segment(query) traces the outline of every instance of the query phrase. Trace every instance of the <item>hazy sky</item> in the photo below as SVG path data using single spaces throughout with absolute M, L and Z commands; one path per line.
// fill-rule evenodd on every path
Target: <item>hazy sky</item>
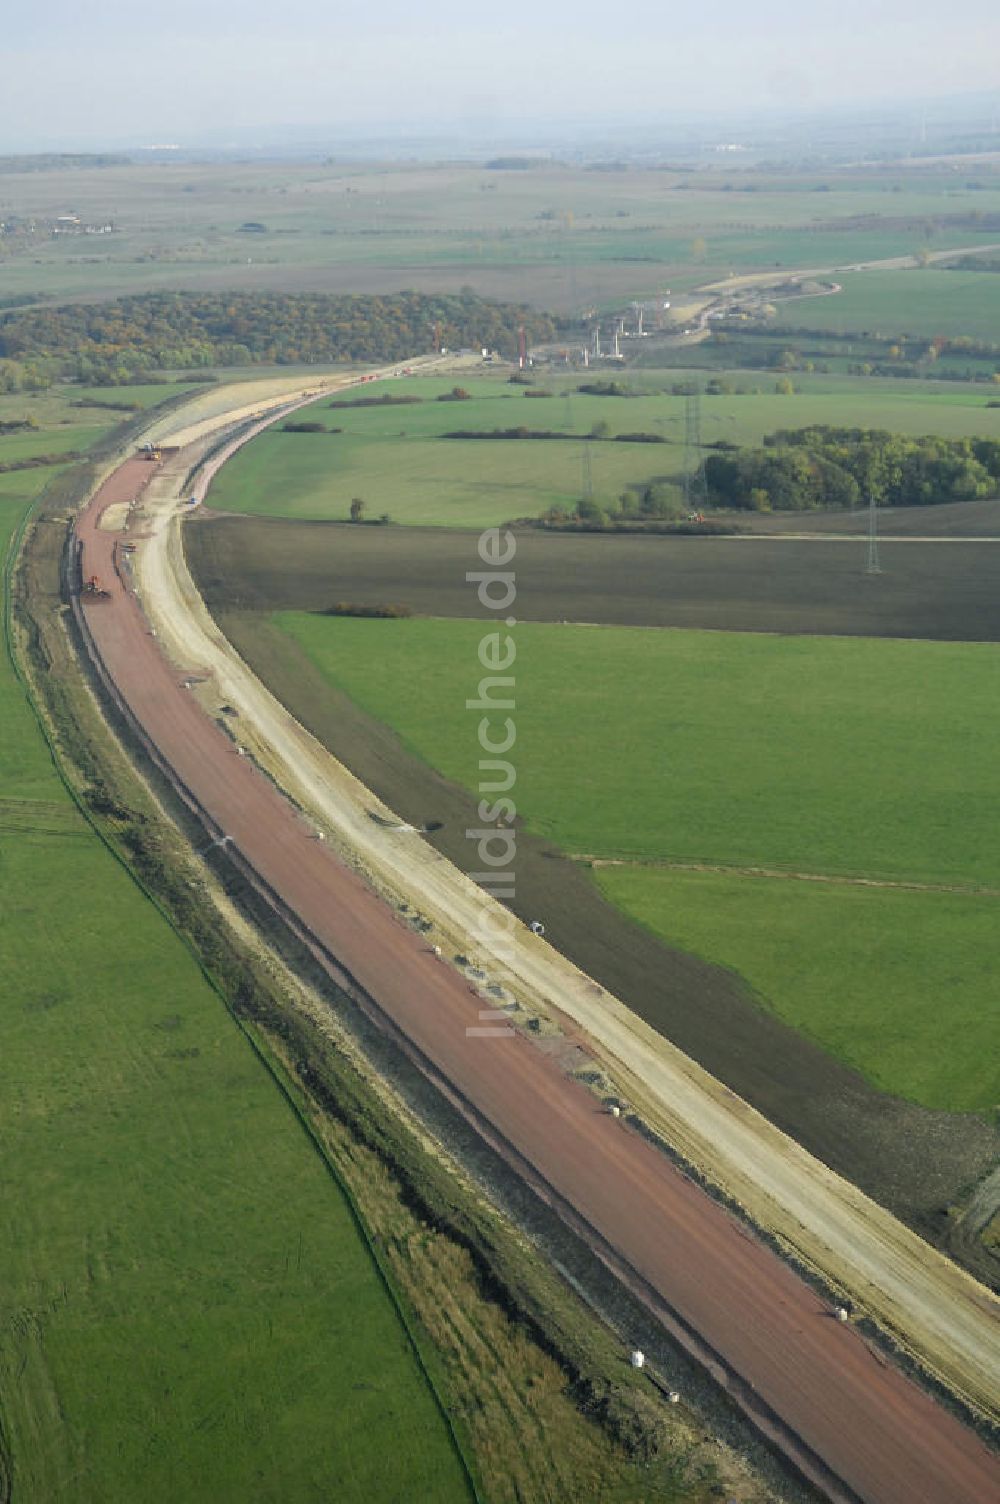
M 503 125 L 516 121 L 609 118 L 790 103 L 801 106 L 945 95 L 1000 87 L 1000 4 L 995 0 L 955 0 L 945 7 L 925 0 L 837 0 L 812 20 L 806 0 L 719 0 L 681 5 L 674 0 L 536 0 L 530 4 L 461 0 L 304 0 L 285 6 L 266 0 L 44 0 L 4 8 L 0 102 L 0 150 L 34 145 L 188 143 L 255 126 L 352 124 L 370 133 L 412 122 L 415 132 L 433 125 Z

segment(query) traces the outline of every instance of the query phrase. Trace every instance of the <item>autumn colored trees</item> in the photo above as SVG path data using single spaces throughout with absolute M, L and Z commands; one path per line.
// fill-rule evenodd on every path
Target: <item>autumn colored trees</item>
M 177 369 L 194 371 L 216 365 L 299 364 L 406 359 L 430 348 L 434 329 L 448 348 L 496 349 L 515 356 L 520 325 L 533 343 L 555 337 L 552 319 L 522 307 L 489 302 L 469 293 L 454 295 L 397 294 L 378 296 L 338 296 L 325 294 L 153 292 L 104 303 L 12 309 L 0 315 L 0 371 L 13 389 L 39 381 L 70 378 L 91 384 L 112 385 L 142 379 L 148 372 Z

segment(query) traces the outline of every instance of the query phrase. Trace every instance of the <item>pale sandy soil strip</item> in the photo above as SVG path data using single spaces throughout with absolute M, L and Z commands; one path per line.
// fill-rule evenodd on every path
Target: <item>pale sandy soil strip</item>
M 697 343 L 707 338 L 711 331 L 707 315 L 730 295 L 746 292 L 757 292 L 763 296 L 768 290 L 788 287 L 806 280 L 827 277 L 849 271 L 910 269 L 916 264 L 913 254 L 878 260 L 803 270 L 790 269 L 739 275 L 704 284 L 687 295 L 687 301 L 674 309 L 675 316 L 685 321 L 697 319 L 697 328 L 674 338 L 676 344 Z M 1000 250 L 1000 242 L 987 245 L 935 252 L 928 255 L 928 265 L 966 255 L 984 254 Z M 792 301 L 839 294 L 843 289 L 839 283 L 809 291 L 784 294 L 774 302 L 781 305 Z
M 831 275 L 849 270 L 898 270 L 914 267 L 914 254 L 907 255 L 853 263 L 848 266 L 843 263 L 814 269 L 777 271 L 742 275 L 703 285 L 698 291 L 702 293 L 722 293 L 743 288 L 763 288 L 790 284 L 805 279 Z M 980 255 L 1000 250 L 1000 242 L 929 253 L 928 263 L 935 263 L 966 255 Z

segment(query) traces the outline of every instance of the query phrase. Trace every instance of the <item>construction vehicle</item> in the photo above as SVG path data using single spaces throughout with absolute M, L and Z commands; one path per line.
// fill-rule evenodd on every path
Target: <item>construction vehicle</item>
M 138 453 L 140 458 L 150 461 L 157 462 L 161 460 L 162 456 L 161 450 L 158 446 L 151 443 L 146 443 L 139 447 Z
M 111 600 L 111 592 L 102 587 L 97 575 L 90 577 L 83 586 L 81 592 L 81 599 L 91 602 Z

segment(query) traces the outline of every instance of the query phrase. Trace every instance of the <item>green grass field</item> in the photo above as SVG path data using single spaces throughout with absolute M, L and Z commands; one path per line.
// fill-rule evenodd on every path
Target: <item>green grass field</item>
M 1000 887 L 996 810 L 1000 807 L 998 652 L 994 646 L 526 625 L 516 627 L 516 802 L 529 827 L 571 853 L 601 857 L 867 877 L 950 887 Z M 724 904 L 705 923 L 711 930 L 673 930 L 660 870 L 602 868 L 601 883 L 621 886 L 625 906 L 672 941 L 744 970 L 765 1002 L 890 1089 L 929 1105 L 988 1107 L 998 1098 L 980 1068 L 967 1074 L 963 1060 L 989 1061 L 995 1039 L 986 969 L 998 962 L 987 916 L 998 900 L 941 893 L 876 895 L 885 909 L 894 996 L 912 992 L 912 1063 L 899 1048 L 899 1008 L 884 1009 L 882 976 L 867 966 L 836 918 L 862 889 L 746 878 L 759 926 L 766 906 L 798 936 L 802 965 L 812 968 L 812 990 L 797 987 L 786 950 L 768 973 L 741 950 L 736 910 L 730 939 Z M 421 620 L 386 623 L 284 614 L 277 619 L 327 676 L 374 716 L 394 727 L 409 748 L 454 781 L 477 787 L 477 713 L 462 709 L 481 677 L 476 648 L 487 627 L 482 622 Z M 842 1028 L 831 1026 L 829 1000 L 853 987 L 853 1012 L 867 1021 L 847 1056 Z M 915 924 L 941 941 L 941 959 L 931 968 L 905 938 Z M 942 1039 L 942 986 L 962 1028 Z
M 149 407 L 179 393 L 198 389 L 178 383 L 162 383 L 116 388 L 94 388 L 59 383 L 39 393 L 0 394 L 0 424 L 30 421 L 34 426 L 0 433 L 0 464 L 16 464 L 38 456 L 51 456 L 85 452 L 106 432 L 129 418 L 130 412 L 111 407 L 81 405 L 92 401 L 98 404 L 121 403 Z M 45 481 L 25 483 L 13 480 L 14 489 L 23 491 L 26 484 L 34 487 L 33 495 Z M 0 472 L 0 486 L 17 472 Z M 56 470 L 46 466 L 42 472 L 50 478 Z
M 115 233 L 97 239 L 47 235 L 7 239 L 3 248 L 4 286 L 10 293 L 68 298 L 160 287 L 290 288 L 363 291 L 436 284 L 449 275 L 483 293 L 574 309 L 690 285 L 709 273 L 852 264 L 859 261 L 997 241 L 973 217 L 1000 210 L 1000 184 L 989 167 L 977 163 L 973 182 L 902 162 L 896 171 L 845 168 L 780 174 L 717 161 L 693 171 L 641 166 L 598 171 L 559 162 L 540 163 L 529 171 L 491 171 L 475 163 L 198 164 L 161 162 L 90 170 L 52 170 L 0 175 L 0 196 L 14 214 L 43 221 L 62 213 L 69 201 L 87 222 L 115 221 Z M 258 234 L 240 232 L 247 220 L 265 226 Z
M 396 1313 L 343 1198 L 264 1070 L 183 947 L 88 828 L 65 792 L 6 658 L 0 658 L 0 939 L 5 1090 L 0 1105 L 0 1140 L 4 1142 L 0 1247 L 0 1442 L 9 1456 L 14 1499 L 32 1504 L 70 1498 L 97 1504 L 142 1500 L 467 1499 L 462 1467 Z M 0 555 L 23 513 L 28 496 L 0 491 Z
M 52 797 L 53 779 L 51 766 L 44 755 L 44 748 L 26 717 L 23 696 L 13 675 L 5 651 L 0 642 L 0 798 L 4 801 Z M 41 493 L 54 471 L 46 468 L 0 474 L 0 568 L 7 557 L 10 541 L 34 499 Z M 0 932 L 3 928 L 3 912 L 0 908 Z M 0 577 L 0 591 L 4 587 Z
M 7 434 L 0 436 L 0 461 L 14 462 L 31 458 L 40 454 L 62 454 L 73 451 L 84 452 L 93 444 L 109 425 L 90 423 L 68 423 L 56 429 L 47 427 Z
M 864 1074 L 879 1087 L 932 1108 L 973 1111 L 1000 1109 L 996 1029 L 988 1014 L 998 959 L 996 898 L 667 870 L 634 865 L 597 869 L 598 885 L 615 904 L 675 945 L 739 972 L 766 1006 Z
M 348 518 L 353 497 L 364 498 L 369 519 L 387 513 L 393 521 L 410 525 L 486 527 L 523 515 L 538 515 L 553 505 L 574 506 L 584 486 L 584 446 L 582 442 L 492 441 L 448 441 L 437 436 L 450 429 L 518 426 L 563 428 L 567 423 L 565 404 L 559 401 L 525 403 L 514 389 L 498 383 L 472 383 L 476 390 L 485 389 L 480 400 L 447 404 L 429 400 L 424 408 L 391 408 L 388 413 L 324 412 L 325 402 L 308 413 L 346 431 L 334 435 L 268 433 L 255 440 L 219 473 L 208 497 L 209 505 L 223 510 L 301 518 Z M 629 483 L 642 484 L 656 469 L 677 469 L 680 452 L 665 445 L 605 444 L 591 446 L 591 476 L 595 494 L 616 497 Z M 581 410 L 573 412 L 573 421 L 597 420 Z M 413 381 L 408 387 L 427 389 L 427 383 Z
M 582 395 L 576 389 L 587 375 L 537 377 L 538 385 L 555 393 L 551 399 L 527 399 L 503 378 L 460 378 L 473 400 L 447 403 L 433 400 L 456 383 L 454 379 L 404 378 L 363 388 L 366 397 L 386 392 L 425 398 L 420 404 L 379 409 L 331 409 L 326 398 L 295 415 L 297 421 L 320 421 L 341 434 L 289 434 L 276 429 L 258 436 L 221 470 L 211 487 L 208 504 L 221 510 L 295 518 L 347 518 L 353 496 L 364 498 L 369 519 L 388 513 L 394 522 L 416 525 L 483 527 L 542 513 L 557 504 L 571 509 L 583 495 L 587 447 L 593 494 L 610 505 L 628 485 L 642 485 L 654 476 L 677 476 L 683 465 L 684 399 L 669 392 L 684 372 L 646 372 L 621 378 L 641 395 L 626 399 Z M 836 376 L 795 377 L 799 389 L 793 397 L 774 394 L 774 378 L 743 371 L 732 379 L 747 392 L 703 401 L 703 440 L 755 445 L 776 428 L 818 423 L 877 426 L 900 432 L 952 436 L 1000 433 L 1000 411 L 988 410 L 982 388 L 901 381 L 880 383 Z M 572 441 L 444 440 L 446 431 L 525 427 L 587 434 L 602 422 L 612 434 L 647 432 L 666 439 L 664 444 Z
M 990 343 L 1000 343 L 1000 274 L 915 268 L 898 271 L 870 270 L 838 277 L 843 291 L 832 297 L 804 298 L 778 309 L 778 322 L 796 327 L 812 328 L 842 333 L 878 332 L 887 335 L 912 335 L 930 338 L 940 335 L 966 335 Z
M 116 415 L 110 404 L 135 404 L 137 408 L 148 408 L 183 392 L 197 396 L 201 383 L 177 381 L 163 381 L 135 384 L 127 384 L 114 387 L 75 385 L 58 388 L 75 406 L 92 402 L 105 409 L 113 419 Z M 120 413 L 118 417 L 127 418 L 128 413 Z M 81 410 L 86 414 L 87 410 L 85 405 Z

